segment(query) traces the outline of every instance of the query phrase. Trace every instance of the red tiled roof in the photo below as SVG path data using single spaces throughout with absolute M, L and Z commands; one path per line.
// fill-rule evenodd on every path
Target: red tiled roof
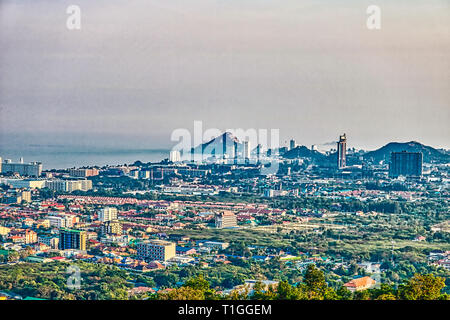
M 372 285 L 376 283 L 376 281 L 371 278 L 367 276 L 365 277 L 354 279 L 343 285 L 347 287 L 358 288 L 363 288 Z

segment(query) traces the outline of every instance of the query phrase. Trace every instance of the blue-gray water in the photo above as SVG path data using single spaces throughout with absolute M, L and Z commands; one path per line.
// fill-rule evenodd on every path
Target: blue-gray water
M 0 146 L 0 156 L 3 159 L 11 159 L 15 162 L 18 162 L 20 157 L 23 157 L 26 163 L 34 161 L 43 162 L 43 170 L 97 165 L 99 166 L 125 164 L 130 164 L 138 160 L 145 162 L 157 162 L 169 157 L 169 150 L 159 149 L 139 149 L 111 147 L 107 148 L 103 147 L 81 147 L 54 145 L 29 145 L 21 147 L 5 146 Z
M 132 135 L 134 134 L 125 135 L 106 133 L 81 133 L 59 132 L 50 133 L 18 132 L 4 132 L 0 126 L 0 156 L 4 159 L 11 159 L 16 163 L 22 156 L 26 163 L 34 161 L 42 162 L 44 170 L 88 166 L 120 165 L 133 163 L 138 160 L 145 162 L 158 162 L 169 157 L 171 143 L 166 136 Z

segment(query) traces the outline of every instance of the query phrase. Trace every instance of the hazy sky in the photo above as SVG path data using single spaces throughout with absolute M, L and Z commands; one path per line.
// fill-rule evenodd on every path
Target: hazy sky
M 170 133 L 177 128 L 193 129 L 193 120 L 203 120 L 203 128 L 279 128 L 283 142 L 294 136 L 301 145 L 333 141 L 346 132 L 351 146 L 373 149 L 392 141 L 418 141 L 437 147 L 450 148 L 450 0 L 345 0 L 158 0 L 70 0 L 0 0 L 0 143 L 27 138 L 31 134 L 37 140 L 75 143 L 96 141 L 152 147 L 170 146 Z M 381 30 L 371 31 L 366 28 L 366 8 L 372 4 L 380 5 L 382 12 Z M 66 27 L 66 9 L 71 3 L 81 6 L 81 31 L 69 31 Z

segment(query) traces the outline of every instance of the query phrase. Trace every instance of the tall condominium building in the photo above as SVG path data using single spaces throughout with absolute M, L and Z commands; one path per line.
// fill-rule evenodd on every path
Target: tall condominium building
M 117 220 L 118 216 L 117 212 L 117 208 L 111 207 L 105 207 L 100 210 L 98 216 L 98 220 L 102 221 L 103 222 L 115 220 Z
M 293 139 L 291 139 L 290 142 L 290 150 L 294 149 L 295 147 L 296 149 L 296 141 Z
M 256 154 L 258 163 L 259 165 L 261 155 L 262 153 L 262 145 L 260 144 L 258 144 L 256 148 Z
M 391 153 L 391 160 L 389 166 L 389 177 L 395 178 L 401 176 L 420 177 L 422 174 L 423 154 L 419 152 L 408 152 L 404 151 L 402 152 L 395 152 Z
M 8 174 L 18 173 L 19 175 L 24 176 L 32 176 L 37 177 L 41 175 L 42 171 L 42 163 L 38 162 L 24 163 L 22 157 L 19 163 L 14 163 L 9 159 L 5 159 L 1 165 L 1 173 Z M 1 157 L 0 160 L 1 162 Z
M 176 162 L 180 162 L 181 160 L 181 156 L 180 151 L 176 150 L 172 150 L 171 152 L 170 150 L 169 159 L 170 161 L 176 163 Z
M 337 143 L 337 165 L 338 169 L 344 168 L 346 165 L 346 146 L 347 138 L 346 140 L 346 135 L 345 133 L 339 137 L 339 141 Z
M 226 133 L 222 135 L 222 158 L 225 159 L 226 159 L 227 149 L 227 144 Z
M 244 155 L 244 159 L 248 160 L 249 159 L 250 159 L 251 152 L 250 147 L 250 141 L 243 141 Z
M 235 139 L 235 141 L 233 141 L 233 147 L 234 151 L 233 153 L 234 163 L 237 164 L 238 158 L 238 143 Z
M 71 249 L 75 249 L 84 251 L 86 250 L 86 246 L 87 236 L 86 231 L 77 230 L 71 229 L 61 229 L 60 231 L 59 244 L 59 248 L 62 250 Z
M 99 170 L 95 168 L 83 168 L 81 169 L 69 169 L 69 175 L 73 177 L 85 177 L 96 176 L 99 174 Z
M 215 214 L 215 227 L 219 229 L 225 228 L 236 227 L 237 225 L 237 220 L 236 215 L 232 212 L 228 210 Z
M 146 241 L 136 244 L 137 256 L 142 259 L 161 261 L 166 261 L 175 256 L 176 252 L 176 248 L 175 243 L 170 242 L 161 240 L 150 240 Z
M 226 150 L 226 154 L 228 159 L 234 159 L 235 157 L 235 153 L 234 142 L 233 140 L 232 144 L 230 143 L 227 148 Z

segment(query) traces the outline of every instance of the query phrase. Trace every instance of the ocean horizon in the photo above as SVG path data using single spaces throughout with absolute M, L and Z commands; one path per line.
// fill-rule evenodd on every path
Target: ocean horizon
M 136 161 L 149 162 L 158 162 L 169 157 L 170 149 L 155 149 L 133 148 L 109 147 L 79 147 L 59 145 L 34 145 L 32 144 L 25 147 L 0 146 L 0 156 L 3 160 L 10 159 L 14 162 L 18 162 L 21 157 L 27 163 L 36 161 L 43 163 L 43 170 L 59 169 L 63 169 L 75 167 L 116 165 L 131 164 Z

